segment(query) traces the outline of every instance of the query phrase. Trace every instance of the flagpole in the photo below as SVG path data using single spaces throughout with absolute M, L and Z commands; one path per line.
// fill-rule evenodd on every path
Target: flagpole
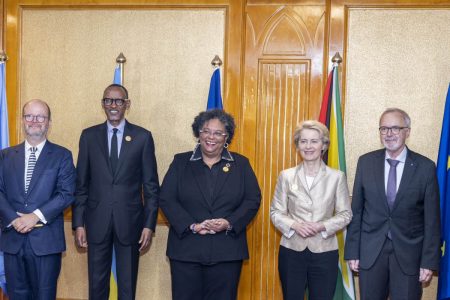
M 0 63 L 3 63 L 7 61 L 8 59 L 8 58 L 4 50 L 1 50 L 0 53 Z
M 223 63 L 219 56 L 217 55 L 215 55 L 215 56 L 211 62 L 212 65 L 216 68 L 217 68 L 221 67 Z
M 332 64 L 337 64 L 339 65 L 343 61 L 342 57 L 341 57 L 339 52 L 336 52 L 334 56 L 333 56 L 331 60 L 334 63 Z
M 126 62 L 126 58 L 123 54 L 122 52 L 121 52 L 116 59 L 116 63 L 118 63 L 120 67 L 121 77 L 121 84 L 124 85 L 124 65 Z

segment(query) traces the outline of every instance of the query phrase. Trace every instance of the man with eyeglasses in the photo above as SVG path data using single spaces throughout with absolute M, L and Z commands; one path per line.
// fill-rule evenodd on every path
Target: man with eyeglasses
M 148 249 L 156 225 L 158 204 L 159 185 L 153 138 L 150 132 L 125 120 L 125 112 L 131 106 L 126 88 L 117 84 L 112 84 L 105 89 L 101 103 L 107 119 L 104 123 L 85 129 L 80 138 L 77 166 L 77 179 L 76 200 L 73 206 L 73 228 L 75 232 L 75 241 L 78 247 L 87 248 L 88 256 L 89 290 L 89 299 L 108 299 L 113 247 L 116 259 L 118 294 L 119 299 L 135 299 L 139 257 L 139 253 Z
M 379 125 L 380 139 L 385 148 L 368 153 L 359 158 L 355 178 L 352 201 L 353 218 L 348 227 L 345 248 L 345 258 L 354 272 L 359 272 L 359 279 L 361 299 L 406 299 L 410 300 L 421 299 L 422 293 L 422 284 L 428 284 L 432 278 L 433 271 L 438 270 L 440 257 L 440 227 L 439 194 L 434 161 L 410 150 L 404 143 L 409 136 L 411 123 L 410 118 L 406 112 L 397 108 L 389 108 L 381 115 Z
M 25 136 L 25 141 L 15 146 L 0 151 L 0 221 L 2 233 L 0 239 L 0 250 L 4 252 L 4 262 L 9 299 L 56 299 L 57 281 L 61 267 L 61 254 L 66 248 L 64 233 L 63 211 L 74 201 L 75 183 L 76 174 L 70 151 L 47 140 L 47 133 L 51 123 L 51 112 L 49 106 L 44 101 L 35 99 L 28 102 L 22 108 L 22 125 Z

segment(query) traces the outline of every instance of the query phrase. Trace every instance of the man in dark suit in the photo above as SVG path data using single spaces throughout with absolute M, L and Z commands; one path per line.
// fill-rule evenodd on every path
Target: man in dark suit
M 22 112 L 22 123 L 25 135 L 25 141 L 19 145 L 8 148 L 0 152 L 0 221 L 2 232 L 0 239 L 0 250 L 4 252 L 5 271 L 8 284 L 8 293 L 11 300 L 22 299 L 56 299 L 57 281 L 61 267 L 61 254 L 65 249 L 63 210 L 73 202 L 75 189 L 75 169 L 70 151 L 47 140 L 47 134 L 51 121 L 51 110 L 43 100 L 31 100 L 24 105 Z
M 348 228 L 345 249 L 345 257 L 353 271 L 360 273 L 360 285 L 361 299 L 385 299 L 389 296 L 391 300 L 404 299 L 412 300 L 422 298 L 422 283 L 427 283 L 431 280 L 433 270 L 438 270 L 440 255 L 440 231 L 439 194 L 434 163 L 427 158 L 406 148 L 405 142 L 410 133 L 411 122 L 407 113 L 397 108 L 392 108 L 385 111 L 381 116 L 379 125 L 380 137 L 385 149 L 370 152 L 360 157 L 358 162 L 352 200 L 353 219 Z
M 139 257 L 139 252 L 148 249 L 155 228 L 157 217 L 159 185 L 153 138 L 150 132 L 125 120 L 125 112 L 130 106 L 127 90 L 122 85 L 112 84 L 104 90 L 102 105 L 107 118 L 106 122 L 86 129 L 81 133 L 77 166 L 77 179 L 76 200 L 73 206 L 73 226 L 76 244 L 80 247 L 88 248 L 89 299 L 108 299 L 113 246 L 115 250 L 119 299 L 135 299 Z

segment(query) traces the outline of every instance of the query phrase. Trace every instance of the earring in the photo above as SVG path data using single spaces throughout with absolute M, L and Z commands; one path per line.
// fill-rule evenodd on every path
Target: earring
M 224 148 L 227 149 L 229 145 L 230 144 L 226 142 L 224 145 Z

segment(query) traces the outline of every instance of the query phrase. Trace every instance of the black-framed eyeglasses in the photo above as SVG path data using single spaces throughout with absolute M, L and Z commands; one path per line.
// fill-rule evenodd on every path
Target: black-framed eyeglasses
M 204 129 L 199 131 L 201 135 L 206 136 L 211 136 L 211 135 L 215 137 L 215 138 L 219 138 L 226 137 L 228 134 L 221 131 L 211 131 L 207 129 Z
M 400 133 L 400 131 L 404 129 L 408 128 L 410 127 L 402 127 L 396 126 L 390 127 L 382 126 L 378 128 L 381 135 L 387 135 L 390 130 L 391 132 L 391 133 L 396 135 Z
M 23 118 L 28 122 L 32 122 L 43 123 L 49 117 L 40 115 L 36 115 L 26 114 L 28 115 L 23 115 Z
M 123 99 L 119 98 L 115 99 L 111 98 L 103 98 L 102 101 L 104 105 L 109 106 L 115 103 L 115 105 L 119 106 L 123 106 L 127 99 Z

